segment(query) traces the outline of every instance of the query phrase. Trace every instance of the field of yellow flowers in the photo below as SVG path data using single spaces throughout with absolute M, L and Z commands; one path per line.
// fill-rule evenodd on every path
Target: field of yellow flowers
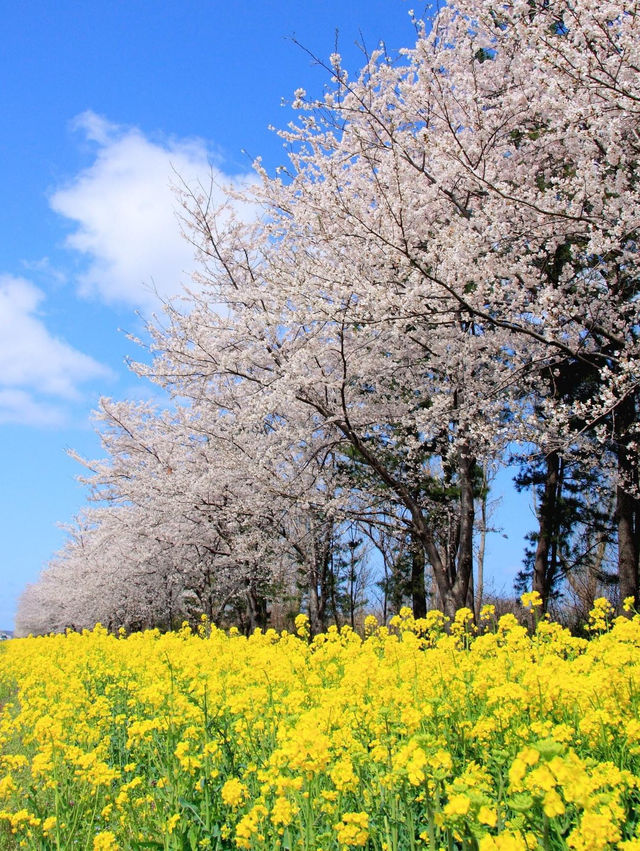
M 296 620 L 297 633 L 257 632 L 248 638 L 208 626 L 166 634 L 155 631 L 116 637 L 98 627 L 89 633 L 11 640 L 0 651 L 0 849 L 141 849 L 305 849 L 311 851 L 363 848 L 379 851 L 537 849 L 640 849 L 640 616 L 614 618 L 609 605 L 602 599 L 591 614 L 591 640 L 577 638 L 543 617 L 530 633 L 509 614 L 497 621 L 486 606 L 477 630 L 465 609 L 447 629 L 438 611 L 417 622 L 406 609 L 385 628 L 368 618 L 364 640 L 348 628 L 332 629 L 309 642 L 304 615 Z

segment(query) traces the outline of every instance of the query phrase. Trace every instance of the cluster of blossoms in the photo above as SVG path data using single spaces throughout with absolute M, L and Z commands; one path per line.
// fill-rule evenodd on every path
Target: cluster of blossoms
M 364 640 L 347 626 L 308 638 L 305 616 L 296 619 L 297 634 L 270 630 L 246 636 L 210 627 L 164 634 L 154 631 L 116 637 L 98 626 L 91 632 L 8 641 L 0 654 L 0 844 L 3 848 L 123 850 L 135 848 L 192 849 L 367 849 L 453 848 L 492 851 L 563 848 L 584 851 L 640 849 L 640 615 L 611 619 L 605 601 L 596 602 L 590 639 L 579 638 L 542 616 L 531 633 L 510 614 L 498 619 L 487 606 L 477 628 L 464 609 L 450 622 L 438 611 L 416 620 L 406 608 L 385 627 L 368 618 Z

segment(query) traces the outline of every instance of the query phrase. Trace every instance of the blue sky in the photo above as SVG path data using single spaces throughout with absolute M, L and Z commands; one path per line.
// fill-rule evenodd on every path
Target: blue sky
M 151 392 L 126 369 L 124 358 L 140 354 L 122 331 L 139 331 L 140 318 L 159 308 L 153 288 L 167 296 L 178 292 L 191 267 L 190 247 L 180 237 L 170 188 L 173 167 L 188 181 L 206 177 L 211 163 L 221 179 L 241 179 L 259 154 L 269 171 L 287 160 L 280 141 L 268 126 L 284 126 L 291 116 L 282 100 L 291 100 L 296 87 L 319 93 L 325 74 L 290 38 L 294 37 L 315 55 L 326 57 L 334 50 L 336 37 L 347 67 L 356 70 L 361 63 L 358 40 L 371 49 L 382 39 L 391 50 L 411 44 L 414 36 L 407 3 L 402 0 L 360 0 L 316 2 L 207 0 L 44 2 L 1 3 L 3 49 L 0 55 L 0 523 L 0 628 L 11 628 L 18 595 L 61 544 L 65 533 L 56 524 L 68 522 L 84 503 L 84 492 L 74 477 L 81 471 L 65 451 L 71 447 L 90 457 L 100 453 L 89 416 L 101 395 L 135 399 Z M 521 531 L 531 524 L 526 500 L 510 498 L 503 520 L 510 540 L 496 536 L 490 546 L 495 586 L 508 588 L 521 556 Z M 413 4 L 419 15 L 425 6 Z

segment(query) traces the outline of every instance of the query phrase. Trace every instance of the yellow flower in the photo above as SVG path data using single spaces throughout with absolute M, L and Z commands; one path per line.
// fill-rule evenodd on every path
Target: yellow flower
M 409 847 L 410 807 L 424 807 L 437 799 L 443 803 L 432 819 L 435 848 L 476 839 L 482 851 L 533 851 L 548 819 L 560 819 L 572 851 L 637 851 L 626 809 L 639 787 L 634 765 L 640 755 L 640 724 L 631 686 L 640 680 L 640 617 L 616 619 L 607 601 L 594 605 L 596 629 L 588 642 L 547 620 L 534 637 L 511 616 L 501 619 L 495 634 L 466 631 L 464 643 L 447 633 L 441 612 L 415 621 L 409 609 L 397 618 L 398 630 L 380 628 L 364 642 L 352 631 L 333 627 L 310 644 L 287 632 L 256 632 L 248 636 L 207 627 L 204 638 L 194 631 L 133 633 L 121 640 L 103 630 L 5 642 L 0 654 L 0 832 L 25 850 L 74 832 L 78 847 L 93 848 L 95 816 L 101 813 L 99 843 L 132 846 L 159 830 L 173 843 L 187 822 L 166 803 L 186 796 L 203 809 L 205 792 L 222 787 L 212 807 L 224 806 L 229 818 L 219 818 L 225 846 L 251 850 L 303 843 L 308 811 L 313 813 L 314 847 L 339 851 L 390 844 L 383 819 L 369 817 L 382 797 L 397 809 L 398 847 Z M 498 776 L 508 773 L 509 785 L 500 804 Z M 47 817 L 56 794 L 58 823 Z M 464 611 L 453 624 L 470 623 Z
M 242 804 L 248 791 L 246 786 L 237 778 L 231 778 L 224 783 L 221 792 L 222 801 L 228 806 L 235 809 Z
M 544 604 L 542 598 L 538 591 L 531 591 L 523 594 L 520 599 L 523 607 L 532 610 L 540 607 Z
M 620 839 L 620 829 L 612 822 L 611 813 L 603 813 L 585 812 L 582 817 L 579 826 L 573 830 L 567 839 L 567 844 L 578 851 L 601 851 Z
M 465 794 L 454 794 L 449 800 L 443 809 L 446 816 L 450 817 L 465 816 L 469 811 L 471 804 L 471 799 Z
M 11 794 L 17 791 L 17 787 L 13 778 L 9 773 L 5 777 L 0 779 L 0 800 L 9 798 Z
M 495 615 L 496 610 L 495 605 L 491 604 L 486 604 L 481 608 L 479 615 L 479 620 L 484 621 L 491 620 Z
M 236 826 L 236 831 L 235 842 L 237 847 L 243 849 L 251 849 L 254 845 L 254 838 L 260 842 L 264 840 L 264 835 L 260 833 L 261 820 L 267 815 L 267 809 L 261 804 L 257 804 L 252 807 L 250 811 L 243 816 Z
M 615 611 L 611 603 L 605 597 L 600 597 L 594 601 L 592 610 L 589 614 L 589 622 L 587 629 L 596 632 L 605 632 L 609 627 L 609 622 Z
M 458 610 L 455 615 L 454 620 L 452 627 L 457 625 L 464 626 L 472 622 L 474 617 L 474 615 L 471 609 L 465 607 Z
M 102 831 L 95 836 L 93 842 L 93 851 L 118 851 L 119 847 L 114 834 L 110 831 Z
M 13 814 L 8 814 L 8 820 L 10 821 L 12 833 L 17 833 L 22 827 L 33 826 L 38 826 L 41 820 L 24 808 Z
M 180 814 L 176 813 L 176 814 L 171 815 L 168 819 L 166 823 L 166 831 L 169 835 L 173 833 L 181 818 Z
M 351 761 L 348 757 L 341 760 L 331 769 L 330 774 L 331 779 L 338 790 L 343 791 L 355 789 L 360 781 L 355 773 Z
M 442 749 L 440 749 L 428 758 L 428 764 L 433 772 L 434 776 L 439 779 L 442 779 L 451 773 L 453 766 L 452 758 L 449 752 Z
M 528 851 L 528 844 L 525 838 L 519 833 L 504 832 L 495 837 L 488 834 L 480 838 L 478 845 L 479 851 Z
M 565 810 L 563 801 L 555 790 L 550 790 L 545 793 L 543 801 L 543 808 L 546 815 L 550 818 L 564 814 Z
M 427 757 L 425 753 L 421 748 L 416 747 L 406 765 L 407 774 L 410 784 L 417 786 L 425 781 L 425 768 L 427 764 Z
M 353 812 L 344 814 L 341 821 L 333 826 L 338 840 L 341 845 L 351 847 L 361 847 L 365 845 L 369 837 L 369 818 L 367 812 Z
M 364 623 L 365 635 L 370 635 L 375 632 L 378 627 L 378 621 L 375 615 L 370 614 L 365 617 Z
M 295 621 L 296 634 L 302 638 L 308 638 L 310 634 L 309 619 L 307 615 L 301 613 L 296 616 Z
M 521 757 L 516 757 L 513 762 L 509 770 L 509 781 L 511 786 L 515 789 L 521 788 L 521 783 L 527 772 L 527 765 Z
M 191 753 L 191 743 L 188 741 L 179 741 L 176 747 L 174 753 L 183 769 L 190 774 L 194 774 L 196 770 L 202 766 L 202 758 L 198 755 Z
M 497 823 L 497 815 L 496 811 L 492 809 L 485 805 L 480 807 L 478 814 L 478 819 L 479 823 L 484 824 L 490 827 L 494 827 Z
M 280 796 L 275 801 L 272 808 L 270 817 L 272 822 L 276 825 L 286 826 L 290 825 L 298 810 L 287 798 Z
M 57 820 L 55 816 L 49 816 L 43 821 L 42 826 L 43 834 L 48 837 L 54 830 L 57 824 Z

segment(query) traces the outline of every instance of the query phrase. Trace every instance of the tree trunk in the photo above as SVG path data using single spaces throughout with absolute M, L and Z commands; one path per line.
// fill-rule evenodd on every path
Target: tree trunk
M 533 571 L 533 579 L 532 590 L 539 593 L 543 602 L 543 610 L 546 611 L 550 592 L 549 573 L 549 556 L 552 542 L 555 531 L 554 517 L 556 512 L 559 480 L 560 458 L 558 452 L 552 451 L 546 458 L 545 486 L 539 516 L 539 529 Z
M 427 526 L 423 532 L 424 547 L 434 575 L 443 613 L 448 616 L 455 613 L 455 603 L 452 596 L 452 586 L 450 582 L 446 565 L 443 561 L 433 538 L 432 530 Z
M 638 479 L 638 466 L 637 455 L 629 450 L 627 431 L 632 422 L 635 412 L 633 399 L 626 399 L 617 412 L 616 433 L 618 468 L 618 482 L 616 490 L 616 507 L 615 514 L 618 536 L 618 570 L 620 601 L 632 596 L 636 609 L 640 603 L 639 585 L 640 527 L 640 501 L 637 497 Z
M 460 513 L 457 549 L 457 558 L 453 566 L 454 576 L 449 576 L 452 565 L 444 562 L 435 543 L 431 529 L 425 525 L 423 531 L 423 545 L 432 568 L 444 614 L 453 619 L 457 610 L 466 606 L 473 570 L 473 529 L 475 512 L 474 508 L 473 471 L 475 467 L 475 458 L 465 454 L 464 449 L 459 452 Z
M 473 534 L 475 513 L 473 483 L 473 472 L 475 468 L 475 459 L 466 453 L 466 448 L 464 446 L 459 452 L 460 506 L 460 527 L 455 580 L 453 586 L 453 594 L 456 610 L 468 605 L 470 587 L 472 593 L 473 563 Z M 471 598 L 471 607 L 473 611 L 473 599 Z
M 632 597 L 636 608 L 640 605 L 638 574 L 639 561 L 638 540 L 640 514 L 638 500 L 626 489 L 630 486 L 621 481 L 616 488 L 617 501 L 615 514 L 617 523 L 618 535 L 618 571 L 620 599 Z
M 246 593 L 247 605 L 249 618 L 248 625 L 248 632 L 250 633 L 258 628 L 266 628 L 266 602 L 264 598 L 251 582 L 247 585 Z
M 488 495 L 487 472 L 487 464 L 483 463 L 483 470 L 482 494 L 480 504 L 481 514 L 480 533 L 478 546 L 477 565 L 477 580 L 475 593 L 474 610 L 477 619 L 483 604 L 484 584 L 484 565 L 486 544 L 487 528 L 487 505 Z
M 423 543 L 416 535 L 412 533 L 411 538 L 411 576 L 410 585 L 413 614 L 415 618 L 421 618 L 425 617 L 427 609 L 426 601 L 425 580 L 425 552 Z
M 475 605 L 474 577 L 474 576 L 472 570 L 470 574 L 467 592 L 466 601 L 466 607 L 470 609 L 474 613 L 474 617 L 478 616 L 477 615 Z
M 320 600 L 318 592 L 318 579 L 315 561 L 314 559 L 310 559 L 308 575 L 308 586 L 309 595 L 308 610 L 310 630 L 312 637 L 322 631 L 322 627 L 320 614 Z

